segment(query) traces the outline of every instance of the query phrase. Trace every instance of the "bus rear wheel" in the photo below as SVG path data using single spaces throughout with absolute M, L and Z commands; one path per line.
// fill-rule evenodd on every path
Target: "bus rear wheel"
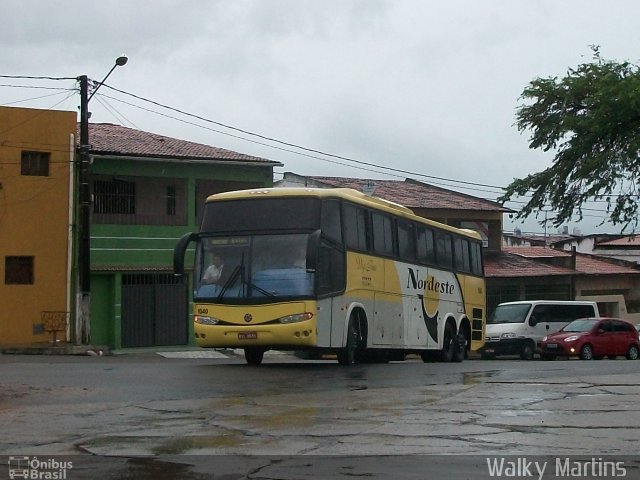
M 440 362 L 452 362 L 454 357 L 454 353 L 456 348 L 456 339 L 455 330 L 451 324 L 447 323 L 444 330 L 443 345 L 442 349 L 440 352 Z
M 262 363 L 265 351 L 263 348 L 255 347 L 248 347 L 244 349 L 245 359 L 248 365 L 259 365 Z
M 462 362 L 465 358 L 467 343 L 467 338 L 465 333 L 463 329 L 461 328 L 458 334 L 455 338 L 453 342 L 453 349 L 452 362 Z

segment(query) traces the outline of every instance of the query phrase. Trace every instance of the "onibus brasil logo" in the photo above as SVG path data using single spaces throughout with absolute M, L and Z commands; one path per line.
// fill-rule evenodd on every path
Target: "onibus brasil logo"
M 9 456 L 8 461 L 9 479 L 56 480 L 67 480 L 67 471 L 73 468 L 73 462 L 69 461 L 62 461 L 51 458 L 41 459 L 37 457 L 21 456 Z

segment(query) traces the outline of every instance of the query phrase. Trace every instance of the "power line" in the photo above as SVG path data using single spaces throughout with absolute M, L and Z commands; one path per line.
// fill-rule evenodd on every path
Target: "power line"
M 64 77 L 42 76 L 36 76 L 14 75 L 0 75 L 0 78 L 15 79 L 23 79 L 46 80 L 51 80 L 55 81 L 68 80 L 77 80 L 77 77 Z
M 271 137 L 235 127 L 198 115 L 194 114 L 127 92 L 115 88 L 105 84 L 104 86 L 117 92 L 180 114 L 203 121 L 207 123 L 211 123 L 228 129 L 265 140 L 308 152 L 351 162 L 358 164 L 382 169 L 400 173 L 446 181 L 461 183 L 475 186 L 479 186 L 499 189 L 503 190 L 503 187 L 459 180 L 454 180 L 441 177 L 428 175 L 376 164 L 334 154 L 284 141 Z

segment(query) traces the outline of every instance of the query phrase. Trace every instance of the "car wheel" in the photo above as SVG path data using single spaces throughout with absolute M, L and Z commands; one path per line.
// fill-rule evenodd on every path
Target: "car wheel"
M 532 360 L 534 356 L 534 346 L 529 342 L 528 342 L 523 345 L 521 350 L 520 353 L 520 358 L 523 360 Z
M 629 348 L 626 355 L 626 358 L 630 360 L 637 360 L 639 356 L 639 350 L 637 345 L 633 345 L 629 347 Z
M 583 360 L 591 360 L 594 358 L 593 353 L 593 349 L 591 345 L 587 344 L 582 347 L 582 348 L 580 352 L 580 358 Z

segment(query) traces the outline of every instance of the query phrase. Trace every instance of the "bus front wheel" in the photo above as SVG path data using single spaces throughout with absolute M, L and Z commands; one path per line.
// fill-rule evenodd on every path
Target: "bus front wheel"
M 252 365 L 259 365 L 262 363 L 265 351 L 263 348 L 253 347 L 248 347 L 244 349 L 244 353 L 247 364 Z
M 344 348 L 340 349 L 337 353 L 337 357 L 339 365 L 351 365 L 357 363 L 364 354 L 364 344 L 365 340 L 363 338 L 362 326 L 359 320 L 359 317 L 354 315 L 350 319 L 347 334 L 346 344 Z

